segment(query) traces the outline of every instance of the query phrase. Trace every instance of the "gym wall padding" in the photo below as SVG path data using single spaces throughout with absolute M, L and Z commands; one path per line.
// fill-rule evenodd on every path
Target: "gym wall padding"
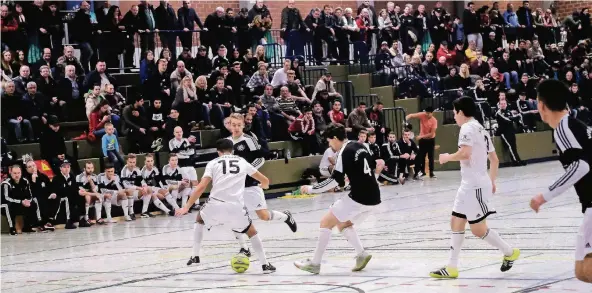
M 347 80 L 351 81 L 354 88 L 356 96 L 357 95 L 366 95 L 370 93 L 370 75 L 368 74 L 360 74 L 356 75 L 349 75 Z M 353 107 L 358 106 L 356 105 L 352 105 Z
M 370 89 L 370 94 L 374 94 L 378 95 L 379 99 L 384 105 L 385 108 L 391 108 L 395 106 L 394 99 L 394 91 L 393 86 L 385 86 L 381 87 L 375 87 Z

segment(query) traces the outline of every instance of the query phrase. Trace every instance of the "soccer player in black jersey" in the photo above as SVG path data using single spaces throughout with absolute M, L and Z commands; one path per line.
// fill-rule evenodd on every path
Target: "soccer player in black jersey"
M 577 119 L 570 117 L 567 107 L 567 97 L 569 97 L 569 89 L 561 82 L 553 79 L 543 81 L 538 88 L 538 109 L 542 120 L 554 129 L 554 137 L 559 153 L 559 159 L 566 172 L 543 193 L 537 195 L 531 199 L 530 206 L 535 212 L 539 211 L 540 206 L 561 194 L 573 185 L 579 198 L 584 216 L 583 222 L 578 233 L 576 244 L 576 251 L 575 274 L 578 279 L 584 282 L 592 283 L 592 174 L 589 169 L 592 161 L 592 129 Z
M 244 117 L 238 113 L 230 114 L 230 126 L 232 134 L 229 138 L 233 143 L 233 154 L 243 158 L 258 170 L 265 162 L 264 153 L 257 141 L 257 137 L 249 135 L 244 133 Z M 297 225 L 290 212 L 288 211 L 281 212 L 268 209 L 263 190 L 259 185 L 258 181 L 247 175 L 245 182 L 244 200 L 245 206 L 248 211 L 254 211 L 261 220 L 266 221 L 278 221 L 285 222 L 294 233 L 297 229 Z M 241 246 L 240 252 L 250 257 L 250 252 L 244 238 L 244 234 L 238 233 L 234 233 Z
M 319 274 L 322 257 L 331 237 L 331 231 L 335 226 L 342 232 L 344 236 L 356 251 L 356 264 L 352 271 L 360 271 L 365 267 L 372 257 L 369 253 L 365 251 L 353 226 L 355 223 L 359 223 L 381 203 L 379 186 L 374 176 L 374 169 L 381 160 L 374 161 L 368 149 L 362 143 L 347 140 L 345 128 L 342 124 L 330 124 L 324 133 L 330 147 L 338 153 L 336 164 L 331 177 L 324 181 L 311 186 L 301 186 L 301 192 L 305 194 L 325 192 L 339 186 L 344 187 L 346 175 L 350 180 L 351 192 L 334 203 L 320 221 L 320 233 L 314 258 L 295 262 L 295 266 L 302 270 L 315 274 Z

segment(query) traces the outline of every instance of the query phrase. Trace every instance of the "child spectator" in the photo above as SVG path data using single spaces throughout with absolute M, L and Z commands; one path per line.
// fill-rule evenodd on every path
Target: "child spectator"
M 121 170 L 123 163 L 123 159 L 119 151 L 120 150 L 117 136 L 115 133 L 115 129 L 113 124 L 108 121 L 105 125 L 105 133 L 102 138 L 102 149 L 104 157 L 107 157 L 111 163 L 115 165 L 117 172 Z

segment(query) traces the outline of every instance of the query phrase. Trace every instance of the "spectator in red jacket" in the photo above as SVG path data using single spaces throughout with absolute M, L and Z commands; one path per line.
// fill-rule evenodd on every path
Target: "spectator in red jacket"
M 290 134 L 294 140 L 303 140 L 302 148 L 303 146 L 303 155 L 306 156 L 319 153 L 318 144 L 315 133 L 315 125 L 312 110 L 311 108 L 304 108 L 303 113 L 292 122 L 288 129 Z
M 13 49 L 17 49 L 12 47 L 11 41 L 15 39 L 14 33 L 18 30 L 18 23 L 14 17 L 9 14 L 9 8 L 7 4 L 3 3 L 0 7 L 0 29 L 3 36 L 1 46 L 2 51 Z
M 450 51 L 448 48 L 448 43 L 445 41 L 443 41 L 440 46 L 440 47 L 437 52 L 437 58 L 440 59 L 440 57 L 445 57 L 447 65 L 452 65 L 454 62 L 456 55 L 456 51 L 454 50 Z
M 93 110 L 90 115 L 89 122 L 89 136 L 91 141 L 97 138 L 101 138 L 105 133 L 104 123 L 111 122 L 117 127 L 118 126 L 120 117 L 116 115 L 110 113 L 110 108 L 108 103 L 106 100 L 102 100 Z M 115 130 L 115 134 L 117 135 L 117 130 Z

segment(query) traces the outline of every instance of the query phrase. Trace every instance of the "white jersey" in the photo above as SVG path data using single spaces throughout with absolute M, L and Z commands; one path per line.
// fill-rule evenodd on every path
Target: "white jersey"
M 319 168 L 324 169 L 328 169 L 328 168 L 331 164 L 329 160 L 330 157 L 335 158 L 336 156 L 336 152 L 334 152 L 329 146 L 324 153 L 320 163 Z
M 487 130 L 475 119 L 471 119 L 471 120 L 462 125 L 460 130 L 458 142 L 459 149 L 462 145 L 471 146 L 472 148 L 471 154 L 469 160 L 460 160 L 462 181 L 461 184 L 462 187 L 480 188 L 485 188 L 491 185 L 491 181 L 488 174 L 488 154 L 495 151 L 491 138 Z
M 250 164 L 244 159 L 238 156 L 232 155 L 223 155 L 209 162 L 206 166 L 203 177 L 210 177 L 212 180 L 212 189 L 210 193 L 210 198 L 226 202 L 232 202 L 244 205 L 244 199 L 243 199 L 245 187 L 244 183 L 247 175 L 252 175 L 257 172 L 257 169 Z

